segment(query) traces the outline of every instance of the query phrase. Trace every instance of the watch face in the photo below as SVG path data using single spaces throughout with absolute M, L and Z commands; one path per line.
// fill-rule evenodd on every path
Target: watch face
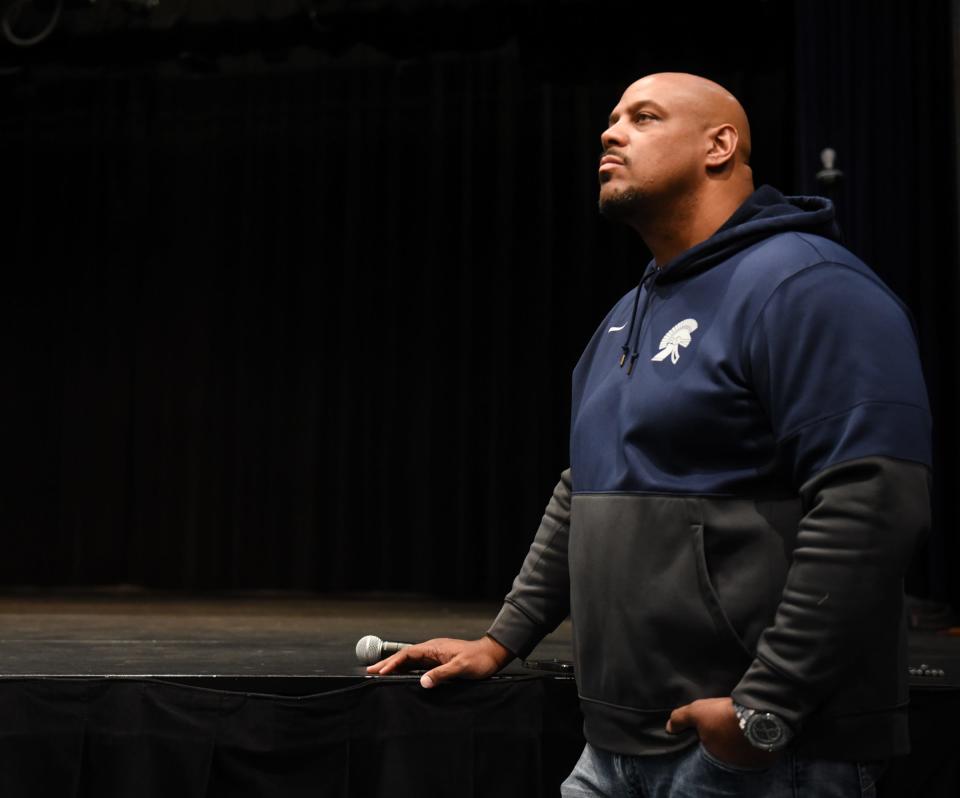
M 748 727 L 748 736 L 754 745 L 765 747 L 776 747 L 782 740 L 784 736 L 784 730 L 781 724 L 774 718 L 769 715 L 759 714 L 752 717 Z

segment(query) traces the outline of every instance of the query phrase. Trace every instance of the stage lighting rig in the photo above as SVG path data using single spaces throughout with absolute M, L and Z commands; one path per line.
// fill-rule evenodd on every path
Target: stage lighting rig
M 0 0 L 0 31 L 6 42 L 17 47 L 26 48 L 36 45 L 48 38 L 55 28 L 60 18 L 63 8 L 63 0 Z
M 83 14 L 94 11 L 92 7 L 97 6 L 96 12 L 101 16 L 108 14 L 112 8 L 124 8 L 131 14 L 148 14 L 159 8 L 160 0 L 0 0 L 0 45 L 5 44 L 20 48 L 28 48 L 39 44 L 48 38 L 60 23 L 66 21 L 68 15 Z

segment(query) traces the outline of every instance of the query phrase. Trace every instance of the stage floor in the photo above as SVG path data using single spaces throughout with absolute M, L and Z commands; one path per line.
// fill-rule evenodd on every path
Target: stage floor
M 500 607 L 495 603 L 458 602 L 394 595 L 362 595 L 330 598 L 271 594 L 236 597 L 186 597 L 152 594 L 0 595 L 0 678 L 83 677 L 126 677 L 149 678 L 230 689 L 306 694 L 320 692 L 370 678 L 354 657 L 358 638 L 371 633 L 387 640 L 415 642 L 434 637 L 476 638 L 484 633 Z M 568 620 L 541 643 L 530 659 L 571 659 L 571 628 Z M 515 662 L 500 674 L 507 677 L 539 674 Z M 417 678 L 409 675 L 390 678 Z
M 420 794 L 443 795 L 466 773 L 476 785 L 508 773 L 511 787 L 477 787 L 480 795 L 554 795 L 584 745 L 574 679 L 526 669 L 516 662 L 488 682 L 462 682 L 440 691 L 425 691 L 413 684 L 417 674 L 370 678 L 353 654 L 357 640 L 365 634 L 412 642 L 440 636 L 474 638 L 482 634 L 500 607 L 495 603 L 462 602 L 398 595 L 317 596 L 281 594 L 205 597 L 114 591 L 69 594 L 0 594 L 0 738 L 0 771 L 17 785 L 3 794 L 66 794 L 115 795 L 142 794 L 145 773 L 156 795 L 239 796 L 252 784 L 272 784 L 277 795 L 396 795 L 396 785 L 413 773 L 435 781 Z M 914 632 L 910 648 L 911 671 L 911 756 L 894 762 L 880 786 L 881 797 L 944 798 L 957 794 L 956 745 L 948 723 L 960 710 L 960 637 Z M 570 660 L 572 628 L 566 621 L 530 657 Z
M 304 695 L 338 688 L 370 678 L 354 656 L 356 641 L 371 633 L 385 640 L 416 642 L 435 637 L 480 637 L 500 609 L 498 603 L 449 601 L 396 594 L 329 596 L 276 594 L 201 597 L 139 592 L 91 592 L 68 594 L 0 594 L 0 679 L 60 677 L 127 677 L 159 679 L 220 688 Z M 910 633 L 910 683 L 913 688 L 960 689 L 960 639 L 927 632 Z M 539 645 L 529 659 L 572 660 L 572 629 L 568 619 Z M 515 661 L 499 675 L 506 678 L 554 674 L 530 670 Z M 415 673 L 383 678 L 412 679 Z

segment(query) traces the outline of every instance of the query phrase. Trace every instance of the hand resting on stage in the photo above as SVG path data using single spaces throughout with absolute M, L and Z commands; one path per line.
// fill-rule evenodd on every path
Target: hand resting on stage
M 428 664 L 439 665 L 421 676 L 420 683 L 425 688 L 431 688 L 441 682 L 454 678 L 482 679 L 492 675 L 509 663 L 515 655 L 491 637 L 485 636 L 476 640 L 466 640 L 443 638 L 432 639 L 403 649 L 367 668 L 368 673 L 374 675 L 386 675 L 398 669 L 411 668 Z

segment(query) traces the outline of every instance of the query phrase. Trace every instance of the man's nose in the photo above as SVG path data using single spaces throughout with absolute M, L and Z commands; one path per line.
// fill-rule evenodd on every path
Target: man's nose
M 613 146 L 617 145 L 621 146 L 625 144 L 624 133 L 623 129 L 617 124 L 612 124 L 601 135 L 601 140 L 602 148 L 606 150 Z

